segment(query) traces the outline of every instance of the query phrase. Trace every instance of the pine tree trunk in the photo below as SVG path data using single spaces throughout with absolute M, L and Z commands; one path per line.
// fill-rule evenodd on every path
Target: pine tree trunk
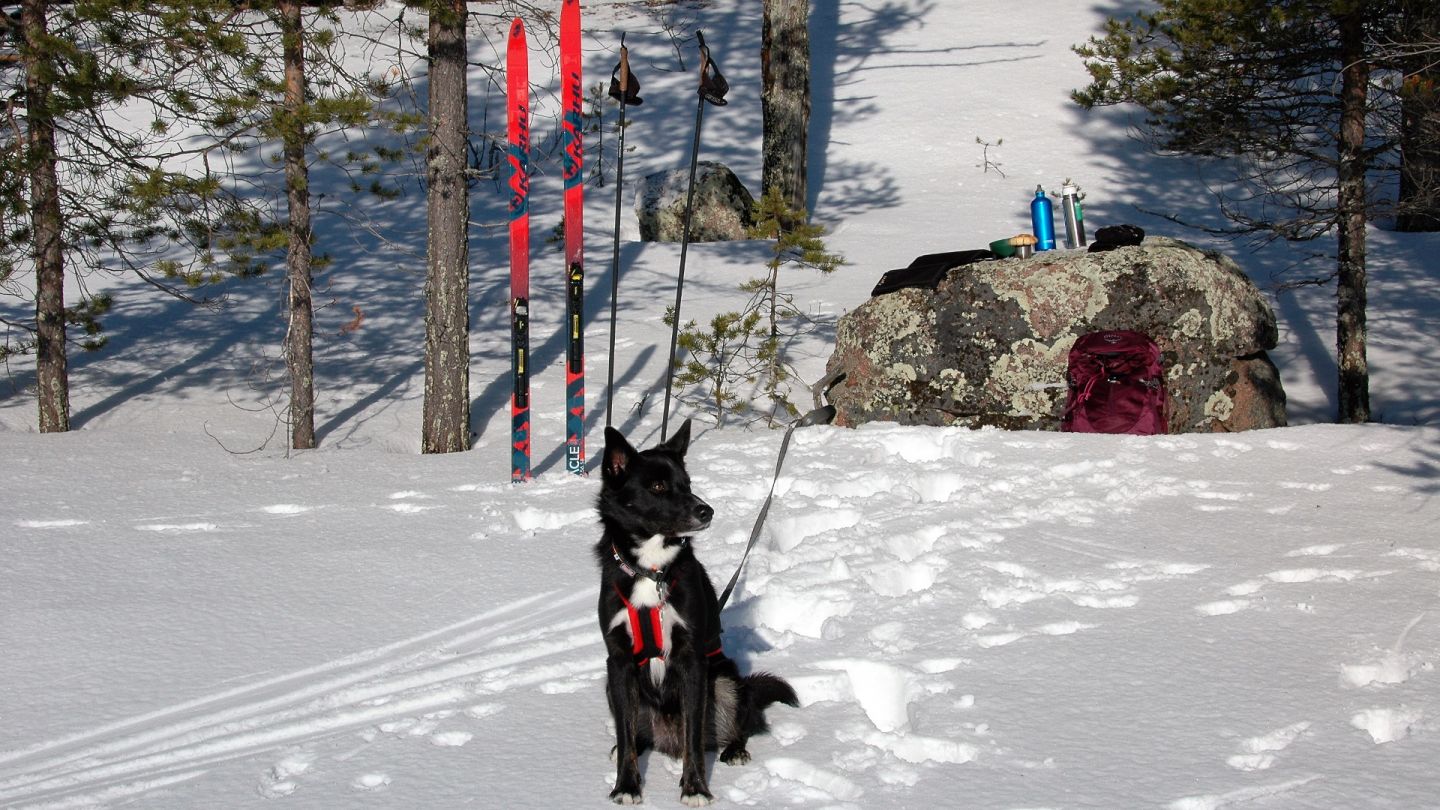
M 1405 77 L 1400 91 L 1402 110 L 1400 141 L 1401 161 L 1399 196 L 1400 211 L 1395 226 L 1399 231 L 1440 231 L 1440 67 L 1436 66 L 1436 53 L 1431 49 L 1403 60 Z M 1423 43 L 1440 43 L 1440 7 L 1432 0 L 1408 0 L 1403 27 L 1407 46 L 1419 48 Z
M 808 212 L 807 183 L 807 156 L 810 107 L 810 52 L 808 32 L 809 0 L 764 0 L 762 43 L 762 105 L 763 139 L 762 193 L 771 188 L 778 189 L 790 210 Z
M 305 159 L 306 133 L 300 119 L 305 90 L 304 49 L 300 0 L 281 0 L 279 7 L 282 24 L 285 89 L 282 115 L 285 170 L 289 212 L 287 264 L 289 283 L 289 325 L 286 339 L 285 356 L 291 379 L 290 413 L 291 445 L 294 450 L 315 448 L 313 350 L 313 315 L 311 249 L 311 214 L 308 191 L 308 170 Z
M 429 33 L 429 145 L 427 151 L 428 201 L 428 262 L 426 288 L 425 384 L 421 449 L 427 453 L 456 452 L 469 448 L 468 188 L 466 181 L 466 141 L 468 106 L 466 80 L 465 0 L 442 0 L 431 11 Z
M 41 433 L 69 431 L 69 397 L 64 288 L 65 273 L 62 240 L 62 220 L 57 173 L 55 125 L 50 111 L 51 89 L 46 71 L 38 63 L 48 35 L 46 23 L 47 0 L 24 0 L 21 11 L 22 35 L 27 44 L 24 55 L 27 154 L 29 166 L 31 224 L 34 232 L 36 282 L 37 376 L 38 423 Z
M 1363 12 L 1352 11 L 1339 19 L 1342 74 L 1338 177 L 1338 288 L 1337 341 L 1339 422 L 1362 423 L 1371 419 L 1368 386 L 1367 342 L 1366 203 L 1365 119 L 1370 68 L 1366 55 Z

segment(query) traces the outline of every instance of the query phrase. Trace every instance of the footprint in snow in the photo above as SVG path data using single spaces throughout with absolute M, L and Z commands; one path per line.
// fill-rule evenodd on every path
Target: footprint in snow
M 822 674 L 790 678 L 803 706 L 828 701 L 856 703 L 876 730 L 889 734 L 904 734 L 910 730 L 910 708 L 912 703 L 925 697 L 950 691 L 952 684 L 946 679 L 908 668 L 861 659 L 845 659 L 818 663 L 815 668 L 826 671 Z
M 416 500 L 429 500 L 433 497 L 421 492 L 410 490 L 392 492 L 387 498 L 395 502 L 383 507 L 391 511 L 402 514 L 416 514 L 435 509 L 442 508 L 437 505 L 426 505 L 412 502 Z
M 1402 653 L 1393 650 L 1387 652 L 1376 661 L 1359 664 L 1342 664 L 1340 668 L 1343 682 L 1356 688 L 1378 685 L 1386 686 L 1404 683 L 1410 679 L 1412 672 L 1411 666 Z
M 382 789 L 390 785 L 391 779 L 388 775 L 379 773 L 371 773 L 359 776 L 353 781 L 351 786 L 356 790 L 367 791 L 373 791 Z
M 581 523 L 594 521 L 595 515 L 594 508 L 588 507 L 567 511 L 557 511 L 527 507 L 516 510 L 513 514 L 514 523 L 518 529 L 525 532 L 560 529 Z
M 863 515 L 859 510 L 843 508 L 825 510 L 824 512 L 788 515 L 774 521 L 774 548 L 781 553 L 789 553 L 812 537 L 852 528 L 862 523 Z
M 1211 453 L 1214 457 L 1223 458 L 1234 458 L 1245 453 L 1251 452 L 1254 448 L 1248 443 L 1245 442 L 1221 440 L 1216 442 L 1216 447 Z
M 1333 485 L 1328 483 L 1304 482 L 1279 482 L 1278 486 L 1284 489 L 1290 489 L 1307 491 L 1312 492 L 1323 492 L 1328 491 L 1333 488 Z
M 1405 683 L 1418 671 L 1433 671 L 1433 664 L 1427 661 L 1412 665 L 1410 658 L 1404 652 L 1408 636 L 1426 617 L 1427 613 L 1420 613 L 1407 624 L 1391 647 L 1374 660 L 1366 663 L 1341 666 L 1342 680 L 1351 686 L 1359 688 L 1374 685 L 1386 686 Z
M 187 523 L 165 523 L 143 524 L 135 526 L 136 530 L 161 533 L 199 533 L 210 532 L 218 530 L 219 526 L 215 523 L 199 521 Z
M 282 516 L 288 516 L 302 514 L 313 510 L 313 507 L 296 504 L 275 504 L 263 507 L 260 511 L 268 514 Z
M 945 764 L 963 764 L 975 760 L 979 755 L 980 749 L 972 744 L 910 733 L 892 734 L 875 732 L 864 737 L 867 744 L 884 751 L 907 763 L 918 764 L 931 762 Z
M 1227 759 L 1227 765 L 1237 770 L 1246 771 L 1267 770 L 1275 764 L 1278 754 L 1288 748 L 1298 739 L 1305 736 L 1311 726 L 1310 722 L 1300 722 L 1242 741 L 1239 747 L 1240 752 Z
M 1264 575 L 1262 579 L 1247 580 L 1228 587 L 1224 592 L 1230 599 L 1221 599 L 1197 605 L 1194 610 L 1202 615 L 1211 616 L 1229 615 L 1254 607 L 1256 601 L 1250 598 L 1268 588 L 1279 585 L 1337 582 L 1348 582 L 1364 576 L 1378 575 L 1350 569 L 1296 568 L 1272 571 Z M 1291 552 L 1286 556 L 1324 556 L 1338 550 L 1339 546 L 1313 546 Z M 1298 603 L 1294 606 L 1302 610 L 1311 610 L 1309 603 Z
M 804 592 L 788 591 L 767 593 L 766 598 L 758 600 L 747 608 L 749 612 L 746 623 L 755 626 L 763 626 L 781 634 L 789 632 L 808 638 L 835 638 L 841 630 L 840 622 L 854 610 L 854 601 L 850 592 L 842 588 L 814 587 Z
M 474 735 L 468 732 L 454 731 L 436 733 L 430 737 L 430 742 L 437 747 L 462 747 L 467 744 L 472 740 Z
M 1233 511 L 1237 508 L 1236 503 L 1251 497 L 1244 493 L 1220 492 L 1208 490 L 1200 490 L 1191 494 L 1198 502 L 1192 507 L 1195 511 L 1206 512 L 1224 512 Z
M 992 609 L 1024 604 L 1051 597 L 1060 597 L 1079 607 L 1095 609 L 1116 609 L 1133 607 L 1139 603 L 1139 596 L 1132 592 L 1126 579 L 1107 577 L 1084 579 L 1058 579 L 1046 577 L 1027 567 L 1007 562 L 988 562 L 982 564 L 1008 579 L 1009 583 L 984 587 L 979 596 Z
M 16 521 L 16 526 L 20 528 L 29 529 L 45 529 L 68 528 L 85 525 L 90 522 L 86 520 L 74 519 L 56 519 L 52 520 L 22 520 Z
M 799 783 L 834 801 L 851 802 L 858 800 L 863 794 L 863 790 L 853 782 L 837 773 L 816 767 L 802 760 L 787 758 L 772 758 L 765 761 L 764 767 L 773 778 L 786 781 Z
M 909 563 L 934 549 L 941 538 L 945 536 L 947 530 L 946 526 L 928 526 L 912 531 L 904 531 L 886 536 L 882 542 L 885 548 L 901 562 Z
M 1415 561 L 1415 567 L 1419 570 L 1427 572 L 1440 572 L 1440 550 L 1426 549 L 1411 547 L 1401 547 L 1390 552 L 1385 556 L 1392 557 L 1397 557 Z
M 913 487 L 918 494 L 922 503 L 944 503 L 949 502 L 954 494 L 969 487 L 972 480 L 955 473 L 936 472 L 925 475 L 912 482 Z
M 1360 576 L 1362 572 L 1353 570 L 1341 569 L 1329 569 L 1305 568 L 1303 569 L 1286 569 L 1272 572 L 1264 576 L 1273 583 L 1292 584 L 1300 584 L 1321 581 L 1334 581 L 1349 582 Z
M 270 768 L 262 778 L 257 790 L 264 798 L 281 798 L 292 794 L 298 787 L 297 777 L 309 770 L 317 756 L 311 751 L 296 751 L 286 756 Z
M 1040 636 L 1061 636 L 1074 634 L 1099 627 L 1099 625 L 1075 621 L 1060 621 L 1039 626 L 1032 631 L 1013 631 L 983 634 L 976 637 L 975 641 L 981 648 L 991 648 L 1005 646 L 1029 638 Z
M 943 559 L 937 558 L 929 562 L 919 561 L 909 563 L 897 562 L 886 562 L 875 565 L 863 572 L 863 576 L 872 591 L 882 597 L 900 597 L 911 593 L 927 591 L 938 580 L 945 567 Z
M 1220 600 L 1199 605 L 1195 607 L 1195 611 L 1205 616 L 1222 616 L 1238 613 L 1251 607 L 1251 601 L 1244 599 L 1233 599 L 1231 600 Z
M 1351 719 L 1351 726 L 1367 733 L 1377 745 L 1400 741 L 1408 737 L 1423 718 L 1423 711 L 1402 706 L 1398 708 L 1376 708 L 1364 710 L 1353 715 Z

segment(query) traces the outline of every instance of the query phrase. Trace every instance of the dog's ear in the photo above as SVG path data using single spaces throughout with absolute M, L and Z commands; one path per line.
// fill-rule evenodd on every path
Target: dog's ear
M 635 450 L 618 430 L 607 426 L 605 430 L 605 447 L 602 465 L 602 476 L 606 479 L 615 479 L 623 477 L 631 461 L 637 454 Z
M 687 418 L 675 434 L 660 446 L 660 449 L 666 450 L 682 457 L 686 454 L 690 442 L 691 428 L 691 420 Z

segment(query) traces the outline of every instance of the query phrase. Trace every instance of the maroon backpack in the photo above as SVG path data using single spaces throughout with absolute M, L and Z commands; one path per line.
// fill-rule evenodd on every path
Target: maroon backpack
M 1163 369 L 1159 347 L 1146 335 L 1138 331 L 1114 330 L 1086 334 L 1077 339 L 1070 352 L 1067 372 L 1069 396 L 1062 422 L 1062 430 L 1069 432 L 1146 435 L 1167 433 L 1166 398 Z

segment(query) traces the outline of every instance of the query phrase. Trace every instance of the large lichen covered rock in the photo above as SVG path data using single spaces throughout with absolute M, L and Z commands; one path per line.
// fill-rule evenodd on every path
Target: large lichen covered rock
M 697 164 L 689 240 L 695 242 L 743 240 L 747 238 L 747 230 L 753 223 L 752 207 L 755 199 L 731 169 L 718 162 L 701 161 Z M 637 191 L 636 210 L 642 241 L 682 242 L 684 213 L 689 189 L 689 171 L 677 169 L 648 175 L 642 181 Z
M 1066 251 L 964 265 L 951 270 L 935 290 L 908 288 L 873 298 L 839 320 L 836 349 L 828 364 L 828 373 L 845 375 L 829 394 L 840 425 L 889 420 L 905 424 L 995 426 L 1018 429 L 1058 429 L 1067 397 L 1066 370 L 1069 350 L 1078 336 L 1098 330 L 1131 329 L 1147 333 L 1160 347 L 1165 362 L 1170 432 L 1234 431 L 1285 425 L 1285 397 L 1277 371 L 1266 354 L 1278 340 L 1274 313 L 1258 289 L 1230 258 L 1170 239 L 1152 238 L 1142 244 L 1098 253 Z

